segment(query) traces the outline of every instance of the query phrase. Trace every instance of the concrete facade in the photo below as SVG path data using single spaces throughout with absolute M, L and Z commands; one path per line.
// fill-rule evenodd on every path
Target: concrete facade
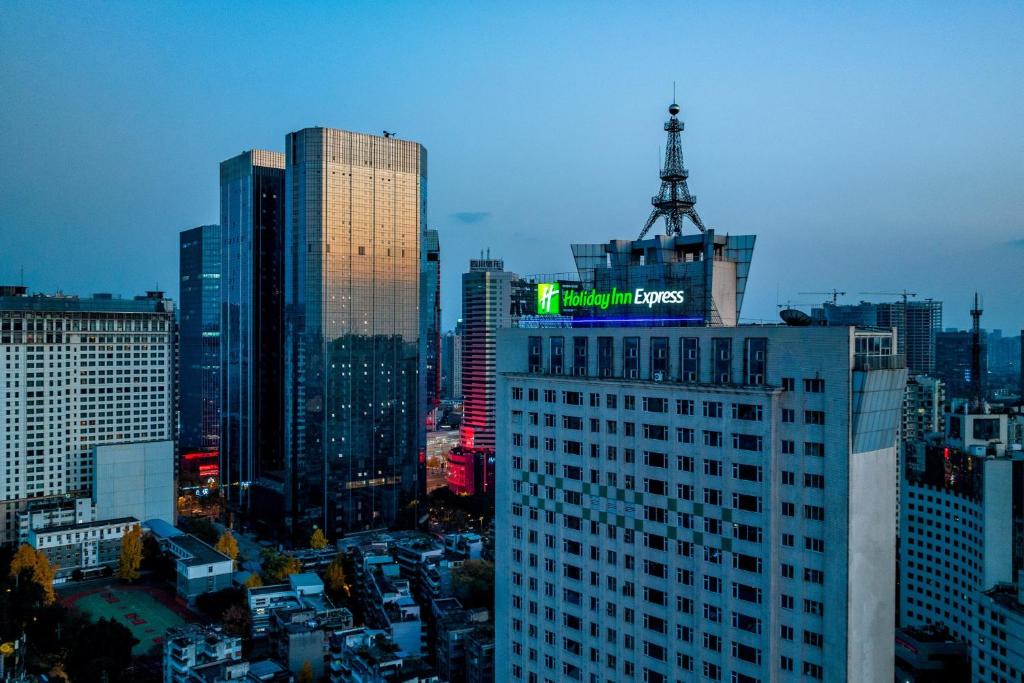
M 96 475 L 93 496 L 97 518 L 104 519 L 131 516 L 141 520 L 159 519 L 174 525 L 176 497 L 174 462 L 174 442 L 170 440 L 122 444 L 99 445 L 94 448 Z

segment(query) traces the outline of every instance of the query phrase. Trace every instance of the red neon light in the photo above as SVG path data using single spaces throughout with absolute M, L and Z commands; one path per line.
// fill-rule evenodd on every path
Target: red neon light
M 186 453 L 181 456 L 183 460 L 210 459 L 219 459 L 219 451 L 205 451 L 203 452 L 194 452 Z
M 198 469 L 199 476 L 204 477 L 214 477 L 218 476 L 219 472 L 219 464 L 208 464 L 206 465 L 200 465 Z

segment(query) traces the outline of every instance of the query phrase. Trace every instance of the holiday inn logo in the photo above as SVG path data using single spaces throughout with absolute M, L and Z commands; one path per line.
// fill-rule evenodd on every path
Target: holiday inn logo
M 601 292 L 594 289 L 583 291 L 561 288 L 559 282 L 537 284 L 537 315 L 551 315 L 570 314 L 574 309 L 583 308 L 606 310 L 611 306 L 638 305 L 650 308 L 658 304 L 683 304 L 686 300 L 684 290 L 646 290 L 638 287 L 632 292 L 619 290 L 613 287 L 610 292 Z
M 555 315 L 560 313 L 560 289 L 558 283 L 539 283 L 537 290 L 537 310 L 539 315 Z

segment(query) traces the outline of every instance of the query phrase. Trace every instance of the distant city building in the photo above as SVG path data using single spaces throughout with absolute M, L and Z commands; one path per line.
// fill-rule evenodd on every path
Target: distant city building
M 970 398 L 973 394 L 976 379 L 972 366 L 972 331 L 946 331 L 936 333 L 936 367 L 933 374 L 943 382 L 946 387 L 946 395 L 948 399 L 963 398 Z M 987 338 L 982 334 L 982 372 L 987 375 L 987 354 L 983 351 L 987 344 Z
M 0 297 L 0 413 L 8 417 L 0 454 L 5 474 L 0 495 L 0 544 L 18 540 L 18 513 L 26 510 L 30 503 L 45 505 L 47 501 L 92 496 L 94 480 L 94 446 L 99 445 L 173 439 L 173 303 L 157 291 L 127 300 L 100 293 L 87 298 L 65 295 L 28 295 L 24 286 L 1 286 Z
M 916 375 L 908 378 L 903 407 L 903 418 L 901 432 L 901 464 L 916 470 L 923 468 L 924 460 L 922 445 L 926 436 L 944 432 L 945 418 L 945 388 L 941 380 L 923 375 Z
M 495 453 L 493 449 L 483 448 L 469 448 L 457 446 L 447 454 L 447 483 L 449 490 L 458 495 L 494 494 Z
M 221 234 L 219 225 L 205 225 L 180 232 L 179 247 L 179 267 L 180 289 L 178 340 L 178 445 L 183 450 L 215 450 L 219 447 L 220 423 L 220 313 Z
M 853 325 L 867 327 L 897 328 L 898 353 L 906 354 L 908 373 L 934 375 L 937 365 L 937 336 L 942 331 L 942 302 L 927 300 L 917 301 L 874 303 L 864 301 L 854 305 L 841 305 L 826 303 L 823 307 L 812 309 L 812 316 L 818 323 L 839 326 Z
M 383 630 L 361 627 L 333 633 L 330 644 L 328 670 L 328 682 L 333 683 L 440 683 L 443 679 L 421 658 L 409 657 L 401 653 Z
M 991 659 L 981 659 L 979 650 L 992 635 L 986 625 L 992 614 L 982 609 L 982 594 L 1012 582 L 1024 559 L 1019 539 L 1024 523 L 1019 503 L 1024 497 L 1024 456 L 1019 445 L 1007 445 L 1008 415 L 948 413 L 945 434 L 926 438 L 922 444 L 923 462 L 918 468 L 904 467 L 901 486 L 900 523 L 900 585 L 899 624 L 904 627 L 937 626 L 947 629 L 957 641 L 969 644 L 976 673 L 980 664 L 984 673 L 973 680 L 990 680 L 989 673 L 1004 681 L 1002 670 L 994 671 Z
M 442 396 L 442 358 L 441 335 L 441 288 L 440 271 L 441 267 L 439 235 L 437 230 L 430 229 L 425 232 L 423 248 L 424 259 L 421 291 L 424 301 L 422 312 L 426 350 L 425 364 L 426 410 L 431 413 L 439 406 Z
M 894 680 L 896 448 L 906 373 L 890 332 L 844 328 L 761 326 L 715 327 L 573 327 L 503 330 L 498 339 L 498 443 L 496 521 L 496 680 L 704 680 Z M 571 369 L 563 363 L 562 347 L 577 349 Z
M 442 397 L 447 400 L 461 400 L 463 396 L 462 377 L 462 337 L 463 325 L 460 319 L 454 331 L 446 332 L 442 338 Z
M 285 445 L 288 473 L 286 517 L 296 529 L 320 526 L 332 539 L 348 531 L 415 524 L 420 514 L 415 502 L 425 499 L 425 424 L 422 387 L 426 346 L 420 320 L 420 252 L 426 227 L 426 150 L 416 142 L 324 128 L 308 128 L 287 135 L 286 320 Z
M 519 279 L 518 274 L 505 271 L 502 259 L 491 259 L 488 253 L 487 258 L 471 259 L 469 271 L 462 274 L 462 314 L 463 332 L 461 336 L 462 385 L 464 400 L 464 414 L 461 429 L 461 442 L 464 447 L 495 448 L 495 375 L 497 330 L 513 326 L 516 319 L 512 309 L 514 285 Z
M 282 523 L 285 495 L 282 433 L 284 340 L 282 316 L 284 272 L 284 154 L 254 149 L 220 163 L 221 265 L 221 463 L 220 470 L 222 493 L 231 508 L 247 515 L 253 523 L 266 530 Z

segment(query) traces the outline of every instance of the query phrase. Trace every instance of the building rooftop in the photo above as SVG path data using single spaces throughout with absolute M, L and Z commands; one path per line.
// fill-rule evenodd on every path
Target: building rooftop
M 145 528 L 147 528 L 157 536 L 161 538 L 171 538 L 184 535 L 183 531 L 163 520 L 158 518 L 154 518 L 145 521 L 141 524 Z
M 100 293 L 84 298 L 60 293 L 51 295 L 41 294 L 8 295 L 14 290 L 10 287 L 0 287 L 0 294 L 9 294 L 0 298 L 0 310 L 35 312 L 125 313 L 169 313 L 173 311 L 173 304 L 170 299 L 165 299 L 162 292 L 154 291 L 129 299 L 123 299 L 107 293 Z
M 1024 617 L 1024 603 L 1021 602 L 1021 593 L 1017 586 L 1008 583 L 998 585 L 984 593 L 996 603 L 1007 610 L 1013 612 Z
M 171 543 L 190 556 L 179 558 L 180 561 L 190 566 L 202 565 L 223 562 L 231 562 L 230 558 L 224 555 L 194 536 L 184 534 L 170 538 Z
M 133 517 L 123 517 L 104 520 L 99 520 L 48 527 L 35 530 L 36 535 L 44 534 L 59 533 L 70 531 L 130 523 L 134 522 L 138 523 L 137 519 Z

